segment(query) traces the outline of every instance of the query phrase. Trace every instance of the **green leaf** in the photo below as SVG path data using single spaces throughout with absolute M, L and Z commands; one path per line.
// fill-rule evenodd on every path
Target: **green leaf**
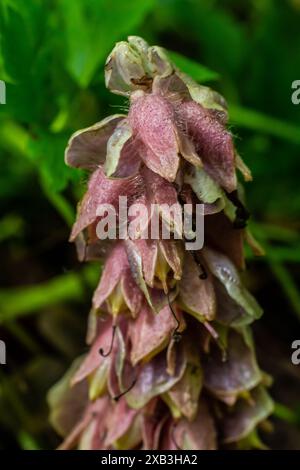
M 295 281 L 293 277 L 285 266 L 282 263 L 270 261 L 269 262 L 270 267 L 274 275 L 279 283 L 291 306 L 298 319 L 300 319 L 300 295 L 299 290 Z
M 25 450 L 41 450 L 41 449 L 35 438 L 25 431 L 23 430 L 21 430 L 18 434 L 18 440 L 22 449 Z
M 74 211 L 67 201 L 58 191 L 64 189 L 68 182 L 71 180 L 77 181 L 80 177 L 80 171 L 68 168 L 64 165 L 63 153 L 67 140 L 67 136 L 54 134 L 45 134 L 41 136 L 37 140 L 33 140 L 30 135 L 25 129 L 14 122 L 10 121 L 1 121 L 0 132 L 0 138 L 1 146 L 6 151 L 13 154 L 13 158 L 10 159 L 10 164 L 9 168 L 14 170 L 12 165 L 12 161 L 16 161 L 15 165 L 20 175 L 20 182 L 23 183 L 27 166 L 34 166 L 40 177 L 40 181 L 45 195 L 65 220 L 70 227 L 74 221 Z M 14 183 L 17 172 L 16 169 L 11 177 L 6 171 L 1 185 L 2 191 L 6 184 L 10 187 L 12 180 Z M 4 169 L 7 164 L 7 159 L 4 154 L 1 163 Z M 9 178 L 7 182 L 7 175 Z
M 145 16 L 154 5 L 154 0 L 133 0 L 125 2 L 122 0 L 77 0 L 76 2 L 68 0 L 62 0 L 58 4 L 64 22 L 66 49 L 66 61 L 67 68 L 72 76 L 81 87 L 87 87 L 97 70 L 98 66 L 103 65 L 107 55 L 115 42 L 124 37 L 125 34 L 133 33 L 135 28 L 141 23 Z
M 43 184 L 49 191 L 58 192 L 63 190 L 71 179 L 79 181 L 80 176 L 80 172 L 69 168 L 65 165 L 63 156 L 67 141 L 67 136 L 63 134 L 49 134 L 41 133 L 36 140 L 32 140 L 29 144 L 29 155 L 34 163 L 35 163 L 42 177 Z
M 0 290 L 0 324 L 9 321 L 16 319 L 18 317 L 33 313 L 37 313 L 47 306 L 54 305 L 67 301 L 82 300 L 84 293 L 84 287 L 85 283 L 94 287 L 99 276 L 99 272 L 94 265 L 88 266 L 79 273 L 69 273 L 53 278 L 46 282 L 35 285 L 17 288 L 6 289 Z
M 249 42 L 242 22 L 234 18 L 229 9 L 220 5 L 227 2 L 206 1 L 202 1 L 174 2 L 163 2 L 169 4 L 169 15 L 174 16 L 174 11 L 176 11 L 175 20 L 178 24 L 172 25 L 177 34 L 181 34 L 184 46 L 188 38 L 188 45 L 192 44 L 194 51 L 201 51 L 201 59 L 204 63 L 226 75 L 232 76 L 236 75 L 242 64 L 245 59 L 245 53 Z M 169 27 L 168 22 L 165 26 Z
M 51 48 L 51 43 L 49 31 L 50 26 L 47 20 L 47 9 L 50 0 L 29 0 L 25 2 L 18 2 L 13 0 L 6 3 L 0 11 L 0 70 L 3 77 L 7 82 L 7 102 L 5 108 L 11 115 L 24 122 L 31 122 L 44 119 L 45 114 L 42 110 L 51 89 L 48 81 L 45 87 L 46 77 L 49 73 L 49 52 Z M 49 112 L 49 105 L 50 101 L 47 106 L 47 112 Z
M 183 72 L 192 77 L 195 81 L 203 83 L 209 81 L 218 80 L 220 77 L 217 72 L 213 71 L 197 62 L 191 59 L 176 52 L 171 51 L 167 51 L 169 56 L 176 66 Z
M 2 219 L 0 219 L 0 242 L 3 242 L 5 240 L 10 239 L 13 237 L 18 237 L 22 235 L 24 231 L 24 223 L 23 219 L 19 216 L 14 214 L 8 214 Z
M 229 113 L 231 122 L 245 128 L 271 135 L 275 137 L 283 139 L 293 143 L 300 144 L 300 134 L 298 125 L 280 120 L 263 114 L 257 111 L 234 105 L 229 105 Z
M 274 406 L 274 413 L 273 411 L 274 416 L 291 424 L 300 425 L 300 416 L 298 412 L 297 414 L 297 410 L 290 409 L 290 408 L 283 404 L 275 401 Z
M 65 221 L 69 227 L 72 227 L 75 219 L 75 211 L 71 205 L 65 197 L 60 193 L 52 191 L 48 186 L 46 182 L 42 178 L 41 185 L 42 183 L 44 193 L 55 208 Z

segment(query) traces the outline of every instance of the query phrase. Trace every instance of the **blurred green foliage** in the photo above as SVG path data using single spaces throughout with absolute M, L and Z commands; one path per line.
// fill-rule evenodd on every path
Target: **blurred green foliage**
M 266 261 L 255 262 L 258 272 L 266 270 L 272 281 L 280 285 L 291 311 L 300 318 L 300 296 L 298 291 L 300 250 L 299 228 L 300 196 L 298 177 L 300 173 L 300 107 L 291 103 L 291 83 L 300 77 L 300 0 L 292 0 L 122 0 L 0 0 L 0 79 L 5 80 L 7 88 L 6 105 L 0 105 L 0 194 L 1 198 L 0 247 L 3 264 L 2 276 L 3 288 L 0 292 L 0 329 L 26 352 L 20 366 L 12 367 L 8 378 L 1 369 L 0 407 L 10 402 L 12 414 L 0 411 L 0 425 L 11 430 L 11 436 L 0 442 L 0 448 L 8 444 L 27 448 L 52 447 L 56 441 L 45 423 L 45 405 L 43 398 L 47 388 L 61 372 L 83 343 L 82 331 L 91 290 L 96 281 L 97 267 L 78 269 L 73 249 L 67 246 L 68 231 L 74 217 L 76 203 L 84 189 L 86 175 L 64 165 L 63 152 L 70 134 L 79 128 L 87 126 L 125 106 L 124 99 L 110 94 L 105 88 L 103 70 L 106 57 L 116 42 L 134 34 L 143 36 L 150 43 L 166 47 L 176 64 L 200 82 L 210 84 L 228 99 L 232 129 L 241 156 L 253 171 L 254 182 L 247 186 L 248 205 L 253 214 L 252 230 L 267 250 Z M 25 387 L 28 379 L 37 395 L 36 410 L 27 404 L 30 394 Z M 19 319 L 38 312 L 38 318 L 32 323 L 25 323 Z M 73 330 L 79 317 L 81 322 L 76 336 Z M 60 328 L 62 324 L 68 325 L 62 333 Z M 20 432 L 14 431 L 20 422 Z

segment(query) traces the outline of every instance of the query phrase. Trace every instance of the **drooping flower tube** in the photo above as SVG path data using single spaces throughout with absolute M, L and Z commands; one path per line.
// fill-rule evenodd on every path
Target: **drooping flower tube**
M 271 380 L 258 367 L 250 324 L 262 315 L 262 310 L 241 280 L 241 272 L 244 268 L 244 243 L 248 242 L 255 253 L 260 255 L 260 249 L 247 228 L 248 213 L 244 206 L 242 189 L 236 174 L 238 169 L 246 181 L 251 180 L 251 173 L 236 151 L 231 133 L 225 126 L 228 118 L 225 100 L 218 93 L 196 83 L 173 65 L 162 48 L 149 46 L 142 38 L 129 37 L 127 42 L 118 43 L 109 56 L 105 70 L 105 85 L 113 92 L 126 97 L 129 102 L 128 115 L 114 115 L 74 134 L 69 141 L 65 156 L 67 164 L 91 172 L 87 191 L 79 206 L 77 217 L 71 233 L 71 241 L 75 241 L 80 261 L 98 260 L 103 266 L 102 274 L 93 296 L 88 333 L 89 353 L 77 359 L 61 381 L 50 390 L 51 422 L 59 434 L 63 436 L 62 449 L 149 449 L 156 450 L 189 449 L 210 450 L 222 448 L 248 448 L 259 441 L 256 427 L 270 415 L 273 405 L 266 389 Z M 121 223 L 119 197 L 126 197 L 129 204 L 138 203 L 150 208 L 154 205 L 159 220 L 170 228 L 171 237 L 143 238 L 141 229 L 138 236 L 103 240 L 97 236 L 97 227 L 103 218 L 98 209 L 101 204 L 115 209 L 118 233 Z M 187 251 L 185 233 L 167 208 L 171 206 L 181 213 L 184 204 L 189 204 L 193 213 L 198 203 L 202 204 L 204 217 L 204 246 L 196 251 Z M 143 231 L 149 229 L 154 213 L 149 211 L 143 221 Z

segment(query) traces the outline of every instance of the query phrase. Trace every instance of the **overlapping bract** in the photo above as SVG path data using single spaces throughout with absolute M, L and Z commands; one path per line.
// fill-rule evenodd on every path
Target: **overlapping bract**
M 227 113 L 224 99 L 210 89 L 197 84 L 173 66 L 162 49 L 148 46 L 141 38 L 130 37 L 127 42 L 118 43 L 108 58 L 106 69 L 106 84 L 111 91 L 129 97 L 129 115 L 115 115 L 72 135 L 66 150 L 66 164 L 91 171 L 87 192 L 81 203 L 71 236 L 76 242 L 80 260 L 98 259 L 104 262 L 103 273 L 94 294 L 89 333 L 90 350 L 49 393 L 52 424 L 65 438 L 60 448 L 99 449 L 215 449 L 250 442 L 257 425 L 272 412 L 272 402 L 265 389 L 266 378 L 257 365 L 249 324 L 262 315 L 261 309 L 240 279 L 239 270 L 244 267 L 243 243 L 247 238 L 257 252 L 257 246 L 245 228 L 244 211 L 235 170 L 240 169 L 246 180 L 252 179 L 250 172 L 235 151 L 232 136 L 226 128 Z M 98 204 L 110 204 L 118 211 L 119 196 L 126 196 L 130 202 L 141 202 L 148 207 L 155 203 L 162 221 L 172 226 L 165 204 L 181 206 L 183 202 L 205 204 L 205 247 L 197 252 L 184 252 L 184 240 L 154 240 L 141 238 L 105 241 L 97 239 L 96 226 L 100 219 L 97 213 Z

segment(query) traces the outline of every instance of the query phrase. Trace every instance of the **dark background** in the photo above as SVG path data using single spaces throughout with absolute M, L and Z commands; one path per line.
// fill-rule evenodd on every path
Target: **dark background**
M 8 365 L 0 366 L 0 448 L 47 449 L 56 447 L 58 439 L 47 422 L 46 391 L 63 373 L 74 357 L 84 351 L 85 326 L 92 292 L 98 277 L 99 265 L 82 266 L 76 261 L 75 250 L 67 241 L 77 202 L 84 190 L 87 176 L 64 166 L 63 150 L 71 133 L 119 110 L 124 104 L 124 99 L 108 93 L 104 85 L 103 68 L 106 57 L 116 42 L 134 34 L 143 36 L 151 44 L 157 44 L 182 54 L 175 58 L 180 66 L 198 80 L 220 90 L 229 102 L 231 125 L 240 154 L 253 171 L 254 181 L 246 186 L 247 200 L 252 216 L 250 223 L 252 230 L 267 252 L 265 259 L 254 260 L 249 254 L 247 283 L 266 310 L 263 319 L 254 327 L 260 363 L 275 378 L 272 393 L 276 403 L 272 427 L 264 432 L 265 440 L 273 449 L 300 448 L 300 368 L 291 364 L 291 342 L 300 338 L 299 324 L 300 320 L 299 264 L 300 256 L 299 218 L 300 206 L 299 176 L 300 172 L 300 107 L 291 103 L 291 83 L 300 78 L 300 0 L 231 0 L 225 1 L 197 0 L 0 0 L 0 78 L 7 83 L 7 103 L 0 106 L 0 193 L 1 197 L 0 238 L 0 339 L 6 340 Z

